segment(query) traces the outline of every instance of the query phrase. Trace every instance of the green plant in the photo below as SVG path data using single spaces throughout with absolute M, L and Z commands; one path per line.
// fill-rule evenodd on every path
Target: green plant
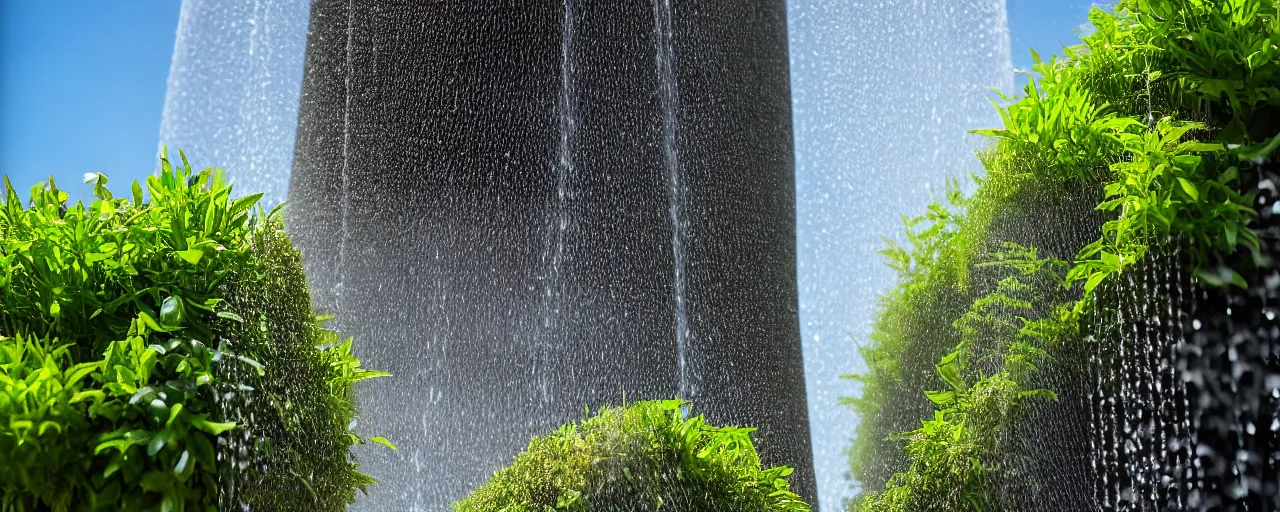
M 1051 390 L 1030 388 L 1029 376 L 1049 357 L 1045 349 L 1061 341 L 1021 315 L 1032 313 L 1033 303 L 1045 301 L 1064 288 L 1065 261 L 1038 258 L 1035 250 L 1009 243 L 979 267 L 999 269 L 1008 276 L 1001 278 L 996 290 L 974 302 L 969 311 L 953 323 L 960 336 L 960 343 L 934 367 L 946 390 L 923 393 L 936 408 L 931 419 L 921 421 L 919 428 L 890 436 L 905 443 L 904 450 L 911 465 L 889 479 L 883 492 L 863 494 L 853 505 L 856 509 L 882 511 L 990 509 L 1001 507 L 1001 498 L 989 484 L 1001 469 L 990 455 L 1001 452 L 1001 431 L 1018 419 L 1027 399 L 1058 399 Z M 984 368 L 996 370 L 988 375 Z
M 891 246 L 886 255 L 900 274 L 899 286 L 884 299 L 869 345 L 861 350 L 871 370 L 853 377 L 863 382 L 863 397 L 848 400 L 865 420 L 850 451 L 853 476 L 865 485 L 863 494 L 849 504 L 853 510 L 1003 510 L 996 483 L 1021 478 L 999 464 L 1008 449 L 996 434 L 1017 425 L 1024 407 L 1051 407 L 1052 400 L 1022 403 L 1027 396 L 1051 397 L 1048 390 L 1028 389 L 1039 366 L 1052 363 L 1070 372 L 1072 366 L 1054 356 L 1078 354 L 1086 342 L 1081 326 L 1092 312 L 1095 288 L 1130 269 L 1158 243 L 1184 246 L 1202 286 L 1246 286 L 1238 271 L 1226 265 L 1267 265 L 1252 229 L 1253 165 L 1271 158 L 1280 141 L 1280 11 L 1275 0 L 1121 0 L 1113 13 L 1094 8 L 1089 18 L 1097 30 L 1077 47 L 1064 48 L 1065 58 L 1043 61 L 1033 51 L 1034 75 L 1021 96 L 1000 108 L 1003 128 L 974 131 L 995 138 L 993 146 L 981 155 L 986 171 L 972 197 L 951 199 L 949 209 L 933 205 L 922 220 L 930 225 L 921 238 L 908 225 L 912 251 Z M 1044 222 L 1046 198 L 1064 196 L 1095 204 L 1101 217 L 1094 242 L 1056 248 L 1052 258 L 1035 258 L 1036 239 L 1012 227 L 1036 214 Z M 895 414 L 892 421 L 866 416 L 900 407 L 907 392 L 933 401 L 933 419 L 912 430 Z M 934 376 L 904 370 L 922 354 L 946 353 Z M 983 276 L 991 260 L 1018 270 L 1012 277 Z M 1047 270 L 1049 278 L 1028 284 L 1027 277 Z M 1091 225 L 1070 219 L 1067 232 Z M 879 488 L 886 467 L 896 472 Z
M 909 429 L 931 410 L 931 403 L 925 399 L 918 384 L 925 383 L 931 387 L 943 385 L 934 370 L 934 364 L 959 342 L 959 334 L 950 328 L 951 321 L 964 312 L 971 300 L 967 295 L 963 265 L 956 265 L 956 238 L 965 219 L 954 216 L 941 202 L 935 202 L 922 217 L 904 220 L 909 245 L 905 248 L 888 241 L 889 247 L 881 252 L 900 274 L 900 284 L 880 299 L 880 309 L 868 344 L 859 347 L 868 369 L 864 374 L 846 376 L 861 383 L 861 396 L 841 398 L 841 403 L 853 407 L 861 420 L 857 430 L 857 441 L 849 450 L 851 473 L 856 480 L 866 482 L 884 482 L 906 464 L 902 439 L 891 434 Z M 948 188 L 948 199 L 953 209 L 963 202 L 957 187 Z
M 749 435 L 754 429 L 708 426 L 701 416 L 684 419 L 687 404 L 678 400 L 639 402 L 623 408 L 606 407 L 588 419 L 565 425 L 550 435 L 534 438 L 526 451 L 516 456 L 512 465 L 496 472 L 490 481 L 453 506 L 457 512 L 629 511 L 682 510 L 739 512 L 762 511 L 809 511 L 809 507 L 790 491 L 786 478 L 793 469 L 783 466 L 763 470 Z
M 255 510 L 342 510 L 371 479 L 359 473 L 347 452 L 350 445 L 365 442 L 347 429 L 354 412 L 348 393 L 353 382 L 379 374 L 361 369 L 345 343 L 315 323 L 297 254 L 283 233 L 277 215 L 253 210 L 259 195 L 236 199 L 219 169 L 193 173 L 184 156 L 178 168 L 162 157 L 160 172 L 146 180 L 147 199 L 140 183 L 133 183 L 131 198 L 114 198 L 103 175 L 94 177 L 95 201 L 70 205 L 52 180 L 34 187 L 26 207 L 6 178 L 4 203 L 0 207 L 0 453 L 0 509 L 7 512 L 120 510 L 137 511 L 214 510 L 248 504 Z

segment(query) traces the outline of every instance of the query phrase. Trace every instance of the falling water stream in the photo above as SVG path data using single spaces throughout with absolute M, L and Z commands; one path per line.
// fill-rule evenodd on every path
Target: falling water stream
M 354 46 L 353 42 L 354 32 L 354 0 L 349 0 L 347 8 L 347 40 L 345 54 L 346 75 L 344 81 L 345 106 L 343 110 L 342 151 L 342 163 L 340 187 L 341 222 L 340 237 L 338 244 L 338 250 L 336 282 L 333 283 L 333 294 L 339 315 L 334 327 L 341 330 L 344 315 L 340 314 L 344 303 L 342 299 L 346 277 L 348 242 L 351 238 L 349 223 L 350 196 L 351 126 L 352 76 L 354 72 L 353 59 Z
M 570 208 L 573 197 L 571 182 L 574 172 L 574 147 L 576 127 L 576 98 L 574 88 L 574 65 L 575 17 L 573 0 L 564 0 L 561 29 L 560 78 L 557 111 L 559 135 L 556 148 L 555 169 L 555 190 L 553 215 L 548 216 L 546 232 L 547 240 L 542 260 L 547 269 L 544 279 L 544 306 L 541 324 L 541 335 L 537 341 L 534 371 L 545 368 L 538 376 L 541 397 L 544 402 L 551 401 L 548 366 L 555 341 L 549 338 L 556 336 L 557 321 L 564 306 L 563 271 L 566 237 L 570 222 Z
M 893 288 L 895 276 L 879 254 L 887 238 L 906 244 L 900 215 L 914 216 L 924 212 L 931 199 L 942 199 L 948 176 L 965 180 L 970 172 L 980 172 L 981 165 L 973 153 L 987 142 L 967 129 L 998 126 L 1001 121 L 989 101 L 991 88 L 1010 91 L 1014 84 L 1005 1 L 1001 0 L 817 0 L 788 2 L 791 86 L 795 132 L 797 249 L 800 316 L 809 407 L 820 499 L 823 510 L 836 510 L 854 492 L 847 477 L 850 459 L 844 452 L 860 420 L 850 407 L 840 404 L 840 397 L 858 396 L 858 384 L 840 377 L 866 369 L 856 347 L 867 344 L 880 295 Z
M 669 215 L 671 224 L 673 264 L 672 290 L 674 301 L 675 332 L 679 375 L 679 397 L 690 398 L 697 392 L 691 387 L 687 365 L 689 339 L 692 335 L 686 313 L 686 272 L 684 248 L 685 230 L 683 210 L 684 196 L 678 148 L 678 99 L 670 0 L 654 0 L 656 58 L 660 89 L 659 93 L 663 118 L 663 153 L 669 178 Z
M 286 200 L 294 145 L 310 4 L 309 0 L 185 0 L 182 4 L 160 129 L 160 143 L 173 150 L 182 149 L 199 166 L 224 168 L 239 194 L 265 193 L 262 202 L 268 209 Z

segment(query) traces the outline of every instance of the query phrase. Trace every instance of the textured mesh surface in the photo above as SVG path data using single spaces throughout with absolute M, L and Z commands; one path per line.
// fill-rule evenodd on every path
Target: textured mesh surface
M 1174 243 L 1156 251 L 1120 281 L 1101 288 L 1091 332 L 1095 352 L 1088 358 L 1093 387 L 1089 394 L 1090 445 L 1094 508 L 1119 511 L 1230 510 L 1260 511 L 1280 509 L 1280 455 L 1277 434 L 1280 427 L 1280 326 L 1275 319 L 1280 293 L 1280 273 L 1268 261 L 1280 246 L 1280 209 L 1275 208 L 1277 176 L 1273 167 L 1256 169 L 1258 222 L 1255 226 L 1263 245 L 1254 261 L 1225 261 L 1229 267 L 1239 269 L 1249 288 L 1203 288 L 1192 284 L 1190 265 Z M 1071 456 L 1058 453 L 1052 440 L 1042 440 L 1038 464 L 1074 463 Z M 1068 410 L 1055 410 L 1054 429 L 1070 428 L 1078 423 Z M 1026 510 L 1037 509 L 1038 495 L 1022 501 Z M 1078 390 L 1063 389 L 1063 401 L 1073 403 Z
M 1094 373 L 1091 397 L 1091 447 L 1095 502 L 1105 510 L 1186 510 L 1187 501 L 1186 468 L 1192 452 L 1190 424 L 1185 387 L 1177 366 L 1184 340 L 1182 334 L 1193 289 L 1180 251 L 1163 247 L 1152 252 L 1142 263 L 1098 294 L 1090 341 L 1096 348 L 1089 358 Z
M 1280 252 L 1280 211 L 1277 207 L 1278 168 L 1273 164 L 1254 170 L 1258 193 L 1253 207 L 1260 213 L 1255 228 L 1261 243 L 1262 265 L 1251 265 L 1247 262 L 1229 261 L 1249 285 L 1247 289 L 1201 290 L 1191 304 L 1189 325 L 1184 324 L 1187 339 L 1178 364 L 1186 384 L 1194 455 L 1184 481 L 1188 508 L 1211 510 L 1280 510 L 1280 436 L 1280 324 L 1275 319 L 1280 296 L 1280 271 L 1268 261 Z
M 328 0 L 312 3 L 289 207 L 290 234 L 301 251 L 317 309 L 333 311 L 338 331 L 354 337 L 364 365 L 393 373 L 359 388 L 360 431 L 389 438 L 400 449 L 356 451 L 363 469 L 382 481 L 353 507 L 355 511 L 447 510 L 539 435 L 604 404 L 681 396 L 716 424 L 752 425 L 765 463 L 795 466 L 795 490 L 811 500 L 814 490 L 797 307 L 794 191 L 784 2 L 531 2 Z
M 1275 206 L 1280 178 L 1273 167 L 1256 169 L 1258 222 L 1255 227 L 1262 242 L 1260 263 L 1239 261 L 1223 262 L 1240 271 L 1249 288 L 1206 288 L 1196 285 L 1191 266 L 1178 241 L 1160 244 L 1129 272 L 1100 286 L 1080 353 L 1055 352 L 1054 363 L 1043 367 L 1037 385 L 1053 390 L 1061 397 L 1058 403 L 1032 405 L 1024 420 L 1003 434 L 1001 491 L 1013 510 L 1181 511 L 1186 510 L 1260 511 L 1280 509 L 1280 438 L 1280 324 L 1275 321 L 1280 294 L 1280 274 L 1268 261 L 1280 248 L 1280 209 Z

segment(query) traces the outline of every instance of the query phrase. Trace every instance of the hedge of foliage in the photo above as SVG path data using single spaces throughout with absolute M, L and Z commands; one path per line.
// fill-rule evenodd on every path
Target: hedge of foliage
M 662 510 L 720 512 L 808 512 L 809 507 L 790 491 L 786 478 L 793 470 L 785 466 L 763 469 L 749 435 L 754 429 L 707 426 L 702 416 L 683 419 L 687 404 L 677 400 L 640 402 L 624 408 L 605 408 L 589 419 L 565 425 L 550 435 L 534 438 L 526 451 L 516 456 L 512 465 L 496 472 L 488 483 L 454 506 L 457 512 L 487 512 L 602 511 L 617 512 Z
M 378 374 L 361 369 L 350 345 L 318 325 L 312 312 L 298 255 L 282 231 L 278 216 L 254 208 L 259 195 L 235 199 L 220 170 L 192 171 L 184 156 L 180 167 L 163 158 L 161 173 L 133 185 L 130 197 L 114 198 L 103 175 L 94 178 L 95 201 L 71 205 L 52 181 L 35 186 L 25 204 L 7 181 L 0 211 L 0 467 L 0 509 L 9 512 L 60 511 L 163 511 L 235 509 L 341 511 L 372 479 L 357 472 L 348 447 L 365 441 L 348 430 L 355 411 L 348 395 L 352 383 Z
M 909 247 L 892 246 L 883 252 L 900 274 L 899 285 L 884 298 L 869 344 L 861 350 L 870 370 L 852 377 L 863 383 L 862 396 L 847 400 L 863 419 L 850 452 L 852 474 L 864 490 L 848 507 L 868 511 L 998 510 L 1010 507 L 1000 490 L 1016 484 L 1019 475 L 999 464 L 1008 448 L 1001 437 L 1020 423 L 1029 407 L 1054 407 L 1054 390 L 1041 388 L 1035 375 L 1048 365 L 1068 372 L 1087 342 L 1080 329 L 1091 311 L 1093 290 L 1141 262 L 1153 246 L 1173 239 L 1188 252 L 1203 286 L 1245 286 L 1238 269 L 1225 264 L 1267 265 L 1251 227 L 1255 166 L 1271 158 L 1280 143 L 1280 13 L 1275 0 L 1121 0 L 1112 13 L 1094 8 L 1089 17 L 1096 30 L 1078 46 L 1064 49 L 1065 59 L 1036 60 L 1032 78 L 1020 97 L 999 108 L 1004 127 L 975 132 L 995 138 L 992 147 L 980 155 L 986 171 L 973 194 L 963 198 L 953 185 L 947 204 L 935 203 L 927 214 L 908 223 Z M 1071 202 L 1097 206 L 1092 216 L 1066 213 Z M 1084 228 L 1089 239 L 1071 238 Z

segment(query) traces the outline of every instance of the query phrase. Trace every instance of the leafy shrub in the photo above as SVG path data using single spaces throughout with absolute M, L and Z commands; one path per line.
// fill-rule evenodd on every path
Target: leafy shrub
M 1033 51 L 1034 75 L 1020 97 L 999 108 L 1004 127 L 974 132 L 996 138 L 982 158 L 986 171 L 972 197 L 950 197 L 950 208 L 935 204 L 926 215 L 908 224 L 910 248 L 891 247 L 884 252 L 901 275 L 898 288 L 885 297 L 869 345 L 861 349 L 871 371 L 853 377 L 863 382 L 863 396 L 849 400 L 863 417 L 897 407 L 908 393 L 933 402 L 933 418 L 912 429 L 898 415 L 861 425 L 850 453 L 853 474 L 864 486 L 863 494 L 849 504 L 854 511 L 997 510 L 1004 508 L 995 482 L 1016 476 L 1001 469 L 1000 433 L 1018 422 L 1027 397 L 1044 397 L 1037 407 L 1051 407 L 1052 392 L 1025 388 L 1038 365 L 1058 363 L 1053 354 L 1080 353 L 1082 323 L 1090 316 L 1094 289 L 1143 260 L 1152 245 L 1174 239 L 1188 250 L 1202 286 L 1245 286 L 1239 272 L 1225 264 L 1264 265 L 1252 223 L 1253 166 L 1271 158 L 1280 141 L 1280 8 L 1275 0 L 1121 0 L 1113 13 L 1094 8 L 1089 18 L 1097 30 L 1076 47 L 1064 48 L 1066 58 L 1043 61 Z M 986 261 L 1008 260 L 1009 225 L 1034 219 L 1043 226 L 1046 198 L 1064 195 L 1093 204 L 1103 217 L 1093 242 L 1058 248 L 1045 259 L 1035 257 L 1032 243 L 1012 279 L 1025 279 L 1027 266 L 1041 260 L 1058 277 L 1027 288 L 1007 279 L 981 278 Z M 923 354 L 946 353 L 934 373 L 902 371 Z M 980 351 L 996 362 L 975 375 L 967 362 Z M 1060 226 L 1067 231 L 1089 228 L 1087 223 Z M 897 472 L 881 488 L 887 467 Z M 1037 291 L 1019 299 L 1010 290 Z M 974 319 L 984 328 L 976 338 Z
M 0 510 L 16 512 L 55 511 L 163 511 L 231 509 L 248 504 L 254 510 L 342 510 L 371 479 L 357 472 L 347 448 L 364 440 L 347 430 L 355 412 L 348 393 L 353 382 L 378 374 L 361 369 L 350 345 L 315 323 L 297 254 L 285 236 L 277 216 L 253 209 L 259 195 L 231 200 L 231 187 L 218 169 L 193 173 L 184 156 L 180 168 L 162 158 L 162 172 L 145 180 L 148 199 L 136 181 L 130 198 L 114 198 L 101 174 L 94 178 L 96 201 L 71 205 L 52 181 L 33 187 L 27 208 L 8 182 L 0 209 L 0 489 Z
M 565 425 L 550 435 L 534 438 L 526 451 L 516 456 L 512 465 L 496 472 L 488 483 L 454 505 L 457 512 L 632 511 L 658 510 L 723 512 L 808 511 L 809 507 L 790 491 L 786 478 L 793 469 L 783 466 L 763 470 L 749 434 L 754 429 L 708 426 L 701 416 L 683 420 L 684 401 L 643 401 L 624 408 L 605 408 L 589 419 Z
M 1073 339 L 1075 334 L 1058 331 L 1057 317 L 1036 321 L 1024 320 L 1036 312 L 1036 304 L 1050 303 L 1065 287 L 1065 261 L 1038 258 L 1035 250 L 1008 243 L 1003 251 L 994 252 L 980 267 L 999 269 L 1003 275 L 994 291 L 979 299 L 952 324 L 961 341 L 934 368 L 946 391 L 924 391 L 925 396 L 935 408 L 932 419 L 921 420 L 919 428 L 889 436 L 893 440 L 904 442 L 904 453 L 910 464 L 907 470 L 893 474 L 882 493 L 863 494 L 852 506 L 858 510 L 895 511 L 932 510 L 999 510 L 1004 504 L 992 481 L 1004 478 L 997 455 L 1004 451 L 1002 435 L 1012 423 L 1019 421 L 1029 399 L 1057 400 L 1052 391 L 1032 387 L 1030 377 L 1050 356 L 1043 347 L 1056 347 L 1063 339 Z

